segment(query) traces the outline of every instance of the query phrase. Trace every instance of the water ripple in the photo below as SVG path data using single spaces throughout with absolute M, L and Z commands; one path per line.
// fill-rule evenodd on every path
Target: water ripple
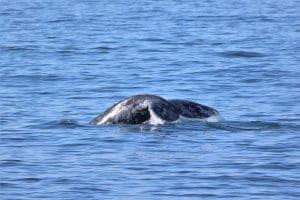
M 60 119 L 62 120 L 57 120 L 41 124 L 33 125 L 28 126 L 28 128 L 35 128 L 39 129 L 39 128 L 43 129 L 47 129 L 64 128 L 69 128 L 73 129 L 75 128 L 84 127 L 84 125 L 79 124 L 76 120 L 68 119 Z
M 241 58 L 249 58 L 262 57 L 267 56 L 263 54 L 258 52 L 244 51 L 225 51 L 219 54 L 226 57 Z

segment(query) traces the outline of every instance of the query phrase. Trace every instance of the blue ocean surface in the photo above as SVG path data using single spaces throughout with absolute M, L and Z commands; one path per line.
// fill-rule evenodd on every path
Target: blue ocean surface
M 0 200 L 101 199 L 259 199 L 300 199 L 300 2 L 296 0 L 271 0 L 267 1 L 251 0 L 186 0 L 143 1 L 124 0 L 67 0 L 42 1 L 34 0 L 2 0 L 0 7 Z M 114 103 L 128 96 L 137 94 L 152 94 L 161 96 L 167 99 L 176 98 L 186 99 L 216 108 L 225 120 L 215 123 L 188 121 L 158 125 L 90 125 L 89 121 Z

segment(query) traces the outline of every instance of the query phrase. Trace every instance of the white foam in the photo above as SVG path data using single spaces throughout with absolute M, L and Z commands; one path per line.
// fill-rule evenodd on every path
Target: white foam
M 218 115 L 213 115 L 207 118 L 201 119 L 202 120 L 205 122 L 211 122 L 215 123 L 216 122 L 220 122 L 222 119 L 221 115 L 217 114 Z
M 178 119 L 175 121 L 173 122 L 178 123 L 185 121 L 196 121 L 207 122 L 211 122 L 213 123 L 222 121 L 224 119 L 220 116 L 222 115 L 216 114 L 218 115 L 213 115 L 207 118 L 201 118 L 203 119 L 195 118 L 188 118 L 180 115 L 179 119 Z

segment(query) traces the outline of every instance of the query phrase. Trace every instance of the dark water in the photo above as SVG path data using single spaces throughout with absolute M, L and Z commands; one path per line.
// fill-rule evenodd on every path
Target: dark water
M 29 1 L 1 1 L 0 12 L 0 118 L 1 131 L 0 154 L 1 159 L 0 182 L 0 199 L 6 199 L 207 199 L 300 199 L 300 80 L 300 4 L 298 0 L 242 1 L 198 1 L 194 0 L 184 1 L 107 1 Z M 214 107 L 220 111 L 225 121 L 217 123 L 207 123 L 192 121 L 158 126 L 142 125 L 122 125 L 92 126 L 87 123 L 111 104 L 127 96 L 141 93 L 150 93 L 169 98 L 184 98 Z

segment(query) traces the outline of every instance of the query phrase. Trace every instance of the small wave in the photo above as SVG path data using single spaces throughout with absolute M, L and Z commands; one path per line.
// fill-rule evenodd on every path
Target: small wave
M 15 52 L 20 51 L 31 51 L 31 50 L 39 48 L 38 46 L 34 45 L 26 45 L 22 46 L 7 46 L 2 48 L 6 51 L 10 51 L 8 52 L 13 51 Z
M 16 166 L 21 164 L 19 163 L 22 163 L 22 160 L 14 159 L 3 159 L 5 160 L 1 160 L 1 166 L 3 167 L 5 167 L 10 166 L 8 167 L 12 166 Z
M 49 20 L 48 23 L 62 23 L 71 22 L 75 20 L 76 19 L 74 19 L 70 17 L 71 18 L 66 18 L 62 19 L 64 18 L 59 19 Z
M 62 120 L 57 120 L 41 124 L 35 125 L 31 125 L 30 128 L 41 128 L 45 129 L 58 128 L 73 128 L 83 127 L 85 126 L 80 124 L 76 121 L 71 119 L 60 119 Z
M 19 79 L 28 80 L 41 80 L 52 81 L 61 80 L 61 77 L 57 76 L 59 75 L 52 74 L 48 74 L 44 73 L 46 74 L 30 74 L 32 75 L 24 74 L 20 74 L 9 76 L 8 78 L 12 79 L 16 79 L 21 80 Z
M 103 53 L 110 53 L 112 51 L 117 50 L 121 47 L 116 47 L 102 46 L 95 46 L 97 47 L 92 47 L 91 50 Z
M 7 188 L 11 188 L 9 189 L 13 188 L 17 188 L 20 186 L 17 184 L 5 182 L 0 182 L 0 188 L 2 189 Z
M 223 121 L 225 122 L 213 123 L 208 123 L 209 126 L 214 128 L 223 130 L 232 131 L 248 131 L 263 130 L 290 129 L 300 128 L 299 126 L 292 124 L 287 124 L 276 122 L 256 121 L 231 121 Z
M 30 183 L 38 182 L 43 180 L 44 179 L 33 177 L 27 177 L 25 178 L 21 178 L 16 180 L 18 181 Z
M 139 52 L 142 53 L 159 53 L 168 52 L 166 50 L 158 49 L 140 49 Z
M 154 42 L 162 42 L 166 41 L 166 39 L 160 38 L 150 37 L 145 38 L 138 39 L 139 41 Z
M 261 53 L 257 52 L 245 51 L 224 51 L 226 52 L 221 52 L 220 54 L 225 57 L 238 57 L 236 58 L 241 57 L 249 58 L 256 57 L 264 57 L 265 55 Z
M 105 46 L 99 46 L 91 48 L 92 49 L 100 50 L 104 51 L 108 51 L 117 49 L 117 48 Z

